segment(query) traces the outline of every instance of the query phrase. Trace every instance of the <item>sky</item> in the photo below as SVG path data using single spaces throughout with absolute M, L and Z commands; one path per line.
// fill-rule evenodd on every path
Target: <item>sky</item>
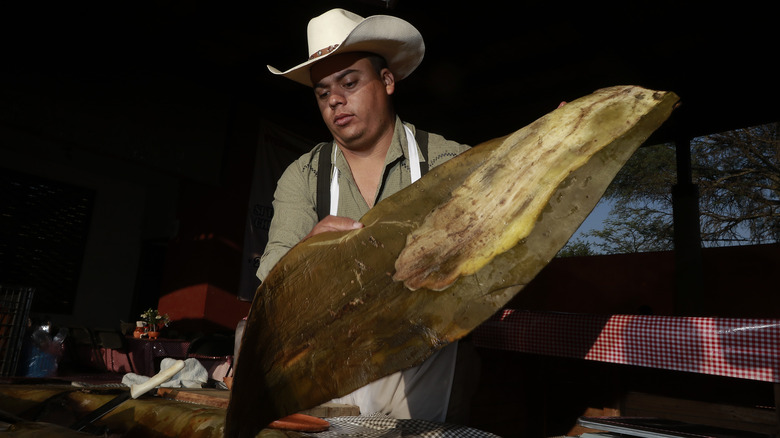
M 582 235 L 590 230 L 603 228 L 603 222 L 608 216 L 612 206 L 611 202 L 605 198 L 602 198 L 577 230 L 571 237 L 570 242 L 578 238 L 591 242 L 597 241 L 596 237 L 590 237 L 586 238 Z

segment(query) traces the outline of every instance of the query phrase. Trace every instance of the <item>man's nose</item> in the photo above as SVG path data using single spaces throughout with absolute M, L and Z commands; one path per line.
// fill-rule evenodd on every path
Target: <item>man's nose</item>
M 343 105 L 346 101 L 345 97 L 340 93 L 334 92 L 332 92 L 329 97 L 329 104 L 331 108 L 334 108 L 339 105 Z

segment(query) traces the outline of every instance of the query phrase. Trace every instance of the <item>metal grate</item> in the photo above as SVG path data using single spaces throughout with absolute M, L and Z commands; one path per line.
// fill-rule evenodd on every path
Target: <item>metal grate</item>
M 23 340 L 32 299 L 35 289 L 31 287 L 11 286 L 0 285 L 0 376 L 14 376 L 21 352 Z
M 6 169 L 0 168 L 0 281 L 6 284 L 27 285 L 35 288 L 35 301 L 32 305 L 33 312 L 49 314 L 72 314 L 87 239 L 95 194 L 93 190 Z

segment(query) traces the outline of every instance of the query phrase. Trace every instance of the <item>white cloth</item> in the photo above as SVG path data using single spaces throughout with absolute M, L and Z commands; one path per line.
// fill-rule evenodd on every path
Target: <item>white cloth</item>
M 335 403 L 348 404 L 359 406 L 361 415 L 370 415 L 376 413 L 382 413 L 398 419 L 416 419 L 441 422 L 445 421 L 448 409 L 457 353 L 457 341 L 434 353 L 422 365 L 389 375 L 360 388 L 345 396 L 331 401 Z
M 343 397 L 334 399 L 334 403 L 357 405 L 363 415 L 378 413 L 386 414 L 397 419 L 417 419 L 444 422 L 447 414 L 457 352 L 457 343 L 453 343 L 433 354 L 422 365 L 389 375 L 371 383 Z M 421 170 L 417 143 L 411 130 L 404 125 L 407 140 L 411 182 L 413 183 L 421 177 Z M 331 183 L 331 202 L 330 211 L 332 215 L 337 215 L 339 195 L 338 178 L 338 171 L 335 167 Z M 338 148 L 334 148 L 334 163 L 336 155 Z
M 209 373 L 203 365 L 195 358 L 189 358 L 184 361 L 184 368 L 178 372 L 170 379 L 160 385 L 161 387 L 172 388 L 184 387 L 187 388 L 201 388 L 203 384 L 208 382 Z M 126 373 L 122 379 L 122 384 L 129 386 L 146 382 L 150 377 L 133 373 Z M 165 358 L 161 360 L 160 371 L 170 368 L 176 361 L 176 359 L 169 358 Z

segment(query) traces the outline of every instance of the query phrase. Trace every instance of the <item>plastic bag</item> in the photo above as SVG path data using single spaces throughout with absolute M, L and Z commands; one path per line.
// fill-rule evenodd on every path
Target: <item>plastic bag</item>
M 22 359 L 24 360 L 20 365 L 21 375 L 28 377 L 50 377 L 57 375 L 58 364 L 63 355 L 64 347 L 64 342 L 67 335 L 67 328 L 62 328 L 56 329 L 48 320 L 32 327 L 29 335 L 25 340 Z

